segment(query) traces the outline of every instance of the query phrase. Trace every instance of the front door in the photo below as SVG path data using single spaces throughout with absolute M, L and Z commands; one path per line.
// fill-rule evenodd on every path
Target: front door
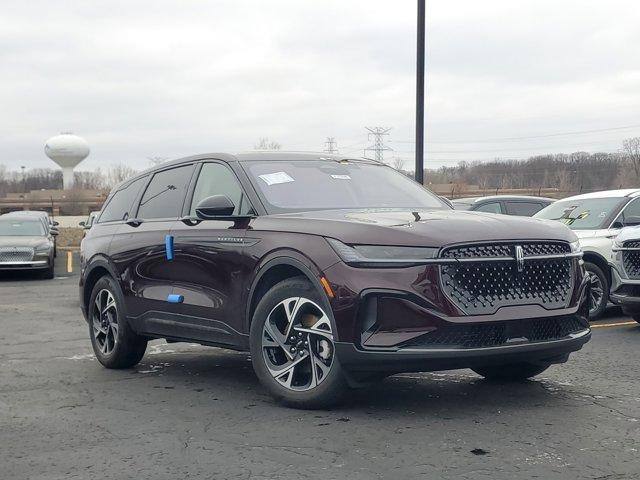
M 172 261 L 173 301 L 178 303 L 183 322 L 182 327 L 189 330 L 189 338 L 221 344 L 237 344 L 242 326 L 241 321 L 244 309 L 241 304 L 243 279 L 250 272 L 252 263 L 244 257 L 244 245 L 246 241 L 247 219 L 212 220 L 194 221 L 196 205 L 203 199 L 215 195 L 226 195 L 235 205 L 234 215 L 246 215 L 252 213 L 253 209 L 234 172 L 224 163 L 208 162 L 203 164 L 197 178 L 188 212 L 187 219 L 177 222 L 171 233 L 174 246 L 174 257 Z

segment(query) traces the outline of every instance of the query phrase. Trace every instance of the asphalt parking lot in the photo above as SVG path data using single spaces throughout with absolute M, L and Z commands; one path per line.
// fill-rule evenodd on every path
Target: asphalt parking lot
M 255 378 L 247 355 L 189 344 L 152 343 L 143 361 L 133 370 L 108 371 L 95 361 L 77 302 L 77 276 L 67 272 L 66 260 L 58 262 L 58 277 L 53 280 L 39 280 L 26 274 L 0 275 L 0 479 L 172 479 L 199 478 L 232 479 L 302 478 L 335 479 L 411 479 L 420 478 L 473 479 L 558 478 L 623 479 L 640 478 L 640 327 L 614 309 L 595 327 L 593 340 L 566 365 L 553 367 L 537 380 L 517 385 L 492 384 L 467 371 L 427 374 L 409 374 L 392 377 L 374 387 L 354 393 L 345 405 L 330 411 L 296 411 L 274 404 Z

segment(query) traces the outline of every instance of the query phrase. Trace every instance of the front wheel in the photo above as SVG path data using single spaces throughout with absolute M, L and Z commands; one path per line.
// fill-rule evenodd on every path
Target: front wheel
M 549 365 L 538 365 L 525 362 L 511 364 L 473 368 L 472 370 L 478 374 L 489 380 L 506 381 L 523 381 L 539 374 L 543 372 L 549 368 Z
M 323 299 L 315 287 L 303 278 L 293 278 L 282 281 L 270 289 L 259 302 L 253 316 L 250 332 L 250 346 L 253 368 L 260 381 L 276 399 L 290 406 L 298 408 L 326 408 L 339 402 L 347 389 L 347 382 L 335 353 L 334 334 L 331 320 L 326 312 Z
M 609 289 L 609 281 L 605 273 L 598 265 L 586 261 L 584 266 L 588 274 L 591 278 L 591 291 L 589 299 L 589 320 L 593 321 L 599 319 L 604 313 L 607 305 Z

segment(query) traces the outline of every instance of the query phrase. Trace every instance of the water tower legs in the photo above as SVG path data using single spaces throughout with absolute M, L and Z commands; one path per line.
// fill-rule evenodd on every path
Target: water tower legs
M 74 184 L 74 172 L 73 168 L 64 168 L 62 169 L 63 175 L 63 189 L 65 190 L 69 190 L 73 188 Z

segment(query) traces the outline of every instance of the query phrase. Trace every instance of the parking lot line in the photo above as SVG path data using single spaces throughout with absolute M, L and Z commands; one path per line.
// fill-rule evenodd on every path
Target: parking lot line
M 73 255 L 71 251 L 68 251 L 67 254 L 67 273 L 71 273 L 73 270 Z
M 638 325 L 638 322 L 634 321 L 629 321 L 627 322 L 606 323 L 604 324 L 593 324 L 592 323 L 591 328 L 603 328 L 612 327 L 623 326 Z

